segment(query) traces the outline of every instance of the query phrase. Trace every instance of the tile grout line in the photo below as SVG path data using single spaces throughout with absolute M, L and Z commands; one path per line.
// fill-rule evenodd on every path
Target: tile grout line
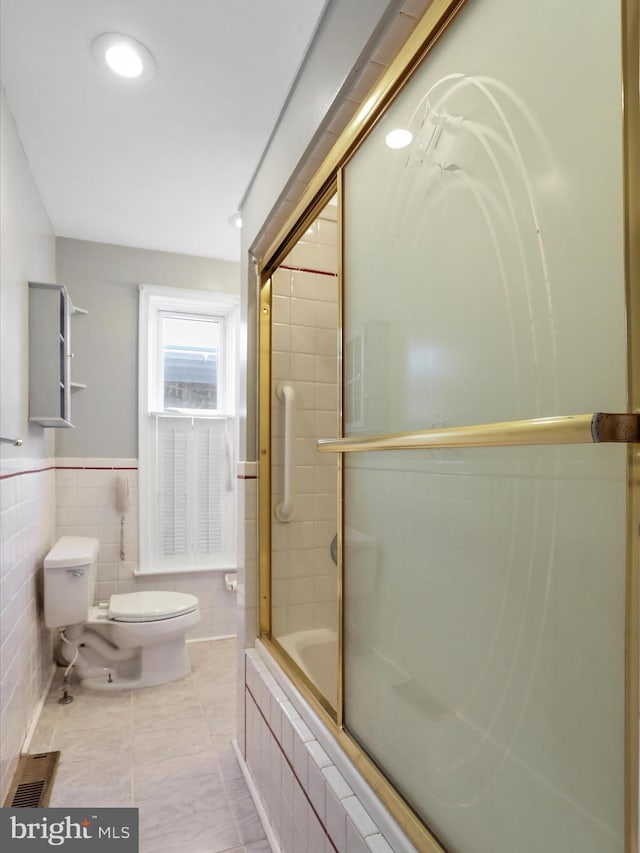
M 240 825 L 233 812 L 232 803 L 221 773 L 217 771 L 222 787 L 220 800 L 226 804 L 232 824 L 235 829 L 239 846 L 244 846 L 238 829 Z M 129 749 L 129 753 L 126 803 L 135 804 L 135 758 L 133 749 Z M 214 733 L 210 731 L 206 723 L 205 707 L 206 698 L 204 690 L 198 690 L 196 701 L 198 716 L 205 727 L 208 742 L 213 749 Z M 51 732 L 47 739 L 50 745 L 55 744 L 57 736 L 61 731 L 60 726 L 63 719 L 60 714 L 61 707 L 52 703 L 50 709 L 52 714 L 51 725 Z M 136 705 L 134 692 L 129 690 L 125 705 L 129 719 L 129 729 L 131 737 L 135 737 L 136 721 Z M 227 736 L 229 725 L 233 726 L 235 722 L 233 711 L 226 711 L 220 718 L 226 723 L 220 736 L 222 740 L 229 739 L 229 745 L 232 749 L 232 736 L 230 730 Z M 225 672 L 229 667 L 227 659 L 229 650 L 223 646 L 213 657 L 218 662 L 216 671 Z M 223 681 L 220 688 L 225 696 L 231 696 L 235 707 L 237 682 L 235 677 L 230 681 Z M 197 677 L 203 688 L 216 680 L 216 673 L 198 672 Z M 51 683 L 48 696 L 53 697 L 51 690 L 56 690 L 57 685 Z M 235 651 L 231 667 L 235 674 L 236 660 Z M 207 649 L 207 658 L 211 659 L 211 652 Z M 77 696 L 82 704 L 82 693 Z M 109 729 L 110 725 L 104 725 L 100 728 Z M 216 757 L 216 765 L 220 766 Z
M 329 833 L 324 821 L 320 817 L 309 797 L 308 793 L 302 784 L 293 766 L 265 716 L 248 685 L 246 685 L 246 691 L 250 696 L 256 708 L 262 717 L 267 727 L 290 769 L 304 796 L 322 828 L 335 853 L 339 853 Z

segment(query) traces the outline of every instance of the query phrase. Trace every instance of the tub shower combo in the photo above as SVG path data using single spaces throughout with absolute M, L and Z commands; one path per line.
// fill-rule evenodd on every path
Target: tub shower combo
M 638 3 L 598 4 L 561 15 L 552 0 L 436 2 L 335 146 L 261 264 L 260 325 L 260 642 L 365 777 L 419 850 L 485 853 L 637 853 L 638 749 L 638 505 L 640 250 L 632 235 L 638 227 Z

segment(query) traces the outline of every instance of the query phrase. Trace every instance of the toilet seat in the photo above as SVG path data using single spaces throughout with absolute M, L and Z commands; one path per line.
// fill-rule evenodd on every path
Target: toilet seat
M 107 613 L 109 619 L 118 622 L 151 622 L 169 619 L 195 611 L 198 606 L 198 598 L 190 594 L 165 591 L 142 591 L 130 593 L 111 595 Z

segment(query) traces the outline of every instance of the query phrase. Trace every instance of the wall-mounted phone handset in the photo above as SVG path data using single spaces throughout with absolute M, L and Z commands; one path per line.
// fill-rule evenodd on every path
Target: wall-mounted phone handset
M 129 479 L 127 474 L 122 473 L 118 475 L 116 483 L 116 509 L 122 516 L 128 511 L 130 502 L 130 492 Z
M 120 473 L 117 477 L 116 484 L 116 509 L 120 514 L 120 560 L 125 561 L 124 536 L 124 527 L 125 515 L 129 508 L 130 500 L 130 488 L 128 475 L 124 473 Z

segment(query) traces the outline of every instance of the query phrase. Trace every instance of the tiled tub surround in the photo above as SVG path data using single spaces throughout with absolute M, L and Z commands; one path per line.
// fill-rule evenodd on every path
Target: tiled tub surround
M 16 459 L 10 463 L 3 460 L 0 472 L 0 521 L 1 539 L 0 562 L 0 678 L 1 745 L 0 802 L 4 801 L 26 736 L 30 728 L 40 700 L 47 686 L 52 666 L 52 639 L 42 620 L 42 560 L 55 539 L 55 480 L 54 459 Z
M 269 853 L 270 849 L 230 743 L 235 734 L 236 674 L 235 640 L 189 643 L 192 674 L 170 685 L 98 695 L 73 683 L 74 702 L 65 706 L 57 703 L 63 668 L 59 668 L 36 730 L 30 750 L 60 749 L 61 759 L 53 789 L 50 807 L 101 807 L 134 806 L 139 808 L 141 853 Z
M 283 853 L 412 853 L 415 849 L 353 766 L 325 727 L 259 643 L 257 649 L 246 651 L 246 765 L 269 823 Z
M 337 332 L 338 318 L 337 223 L 320 217 L 310 228 L 274 274 L 272 282 L 272 487 L 274 507 L 282 500 L 284 468 L 284 408 L 276 393 L 280 381 L 290 384 L 295 392 L 294 415 L 294 510 L 291 522 L 281 523 L 272 516 L 272 570 L 273 632 L 275 636 L 313 629 L 336 629 L 336 568 L 330 557 L 330 544 L 337 530 L 337 482 L 335 456 L 318 454 L 316 447 L 317 438 L 336 436 L 338 395 Z
M 229 637 L 236 634 L 236 594 L 225 589 L 223 572 L 200 572 L 139 576 L 134 574 L 138 567 L 138 516 L 137 459 L 85 459 L 57 458 L 56 463 L 56 501 L 57 513 L 56 536 L 73 535 L 96 537 L 100 542 L 96 596 L 97 600 L 108 600 L 112 594 L 148 590 L 165 590 L 191 593 L 198 597 L 202 620 L 189 632 L 189 638 Z M 120 532 L 121 516 L 115 508 L 116 483 L 118 475 L 123 473 L 129 477 L 130 489 L 130 506 L 124 518 L 124 560 L 120 560 Z

